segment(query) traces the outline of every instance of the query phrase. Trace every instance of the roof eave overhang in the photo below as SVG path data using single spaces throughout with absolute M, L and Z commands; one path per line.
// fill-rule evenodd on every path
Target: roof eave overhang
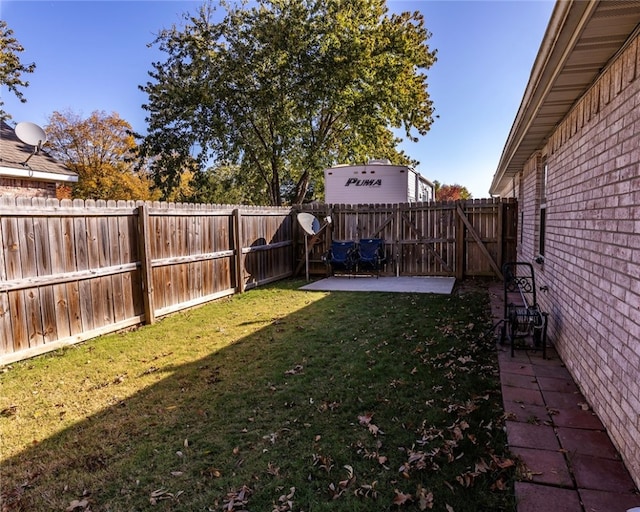
M 33 170 L 28 167 L 18 168 L 0 166 L 0 177 L 19 179 L 26 179 L 52 182 L 73 183 L 78 182 L 78 175 L 69 175 Z
M 537 56 L 520 106 L 504 147 L 489 191 L 491 195 L 500 195 L 507 187 L 508 182 L 521 171 L 528 160 L 542 149 L 556 128 L 616 55 L 632 37 L 640 22 L 640 1 L 630 0 L 623 2 L 609 2 L 594 0 L 557 0 Z
M 520 106 L 505 145 L 489 191 L 491 195 L 498 195 L 503 187 L 504 179 L 510 179 L 520 171 L 530 156 L 543 145 L 545 139 L 562 117 L 558 115 L 546 119 L 548 131 L 542 129 L 532 133 L 531 129 L 543 104 L 560 73 L 583 28 L 599 2 L 572 1 L 558 1 L 555 6 L 537 56 Z

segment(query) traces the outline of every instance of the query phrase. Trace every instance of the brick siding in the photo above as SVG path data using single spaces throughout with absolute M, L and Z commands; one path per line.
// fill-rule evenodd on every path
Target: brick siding
M 549 292 L 539 294 L 542 307 L 550 313 L 549 336 L 590 404 L 603 422 L 638 485 L 640 485 L 640 43 L 637 37 L 603 73 L 558 127 L 541 153 L 533 156 L 519 176 L 518 194 L 522 217 L 522 242 L 518 255 L 520 260 L 532 262 L 538 253 L 542 159 L 546 157 L 548 165 L 546 213 L 545 262 L 536 266 L 537 285 L 548 285 Z
M 38 181 L 21 179 L 7 178 L 0 178 L 0 196 L 23 197 L 35 197 L 56 198 L 56 184 L 51 182 Z

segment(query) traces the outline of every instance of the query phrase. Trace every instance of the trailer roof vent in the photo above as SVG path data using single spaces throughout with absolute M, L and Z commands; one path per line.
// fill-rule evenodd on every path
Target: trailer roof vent
M 389 159 L 371 159 L 368 161 L 368 165 L 390 165 L 391 163 Z

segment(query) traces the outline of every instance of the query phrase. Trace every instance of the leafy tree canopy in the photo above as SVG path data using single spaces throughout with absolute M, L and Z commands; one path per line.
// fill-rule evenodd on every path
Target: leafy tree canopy
M 25 65 L 20 62 L 19 54 L 24 51 L 23 47 L 13 36 L 13 32 L 4 20 L 0 20 L 0 85 L 7 87 L 8 91 L 12 92 L 23 104 L 27 101 L 19 87 L 28 87 L 29 82 L 22 79 L 23 74 L 34 72 L 36 67 L 35 63 Z M 0 94 L 0 119 L 9 119 L 12 117 L 3 110 L 4 102 Z
M 472 199 L 472 195 L 467 188 L 458 184 L 446 185 L 448 184 L 442 184 L 437 181 L 434 181 L 435 189 L 436 201 L 451 201 Z
M 139 88 L 148 94 L 148 134 L 141 143 L 141 155 L 157 157 L 153 166 L 156 182 L 162 185 L 165 196 L 178 182 L 186 160 L 194 157 L 200 169 L 215 161 L 214 169 L 237 169 L 240 176 L 253 183 L 261 183 L 254 197 L 273 205 L 282 205 L 284 193 L 294 202 L 301 202 L 310 189 L 322 193 L 322 169 L 337 163 L 357 163 L 372 158 L 388 158 L 397 163 L 414 163 L 398 149 L 400 132 L 412 140 L 427 133 L 433 121 L 433 107 L 427 91 L 426 71 L 437 59 L 426 43 L 430 36 L 419 13 L 388 14 L 385 0 L 258 0 L 252 8 L 221 2 L 221 12 L 210 2 L 203 5 L 195 16 L 185 15 L 185 26 L 161 31 L 155 42 L 167 55 L 167 61 L 154 63 L 150 76 L 152 80 Z
M 72 194 L 73 198 L 115 200 L 150 200 L 159 198 L 159 193 L 152 191 L 153 183 L 146 171 L 136 171 L 133 158 L 137 147 L 130 124 L 114 113 L 108 115 L 104 112 L 95 111 L 86 119 L 71 111 L 61 113 L 56 111 L 51 115 L 45 128 L 48 138 L 47 145 L 52 156 L 62 162 L 79 175 L 78 183 L 73 186 Z

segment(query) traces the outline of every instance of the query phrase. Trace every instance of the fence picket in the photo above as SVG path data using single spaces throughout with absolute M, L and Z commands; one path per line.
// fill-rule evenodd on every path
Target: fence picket
M 502 262 L 515 254 L 517 223 L 517 205 L 514 199 L 392 205 L 306 205 L 296 208 L 268 208 L 221 205 L 193 205 L 123 201 L 41 200 L 3 198 L 0 204 L 0 365 L 146 321 L 151 323 L 157 317 L 299 273 L 305 262 L 303 232 L 295 220 L 297 211 L 307 211 L 320 219 L 323 226 L 328 215 L 333 220 L 309 246 L 310 273 L 315 276 L 327 272 L 322 259 L 332 240 L 349 240 L 375 237 L 384 239 L 389 260 L 384 275 L 496 275 Z

